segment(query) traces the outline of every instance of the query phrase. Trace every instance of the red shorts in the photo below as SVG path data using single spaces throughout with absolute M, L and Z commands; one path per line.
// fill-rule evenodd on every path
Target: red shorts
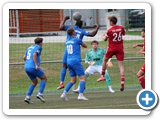
M 124 59 L 124 50 L 121 48 L 116 47 L 118 48 L 110 48 L 108 47 L 106 51 L 105 56 L 108 58 L 112 58 L 113 55 L 115 55 L 118 61 L 123 61 Z
M 141 66 L 140 70 L 144 71 L 145 73 L 145 63 Z

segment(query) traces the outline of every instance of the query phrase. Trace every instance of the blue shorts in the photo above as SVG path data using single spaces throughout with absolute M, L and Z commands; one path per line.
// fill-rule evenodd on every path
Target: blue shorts
M 79 75 L 77 76 L 81 76 L 85 74 L 84 71 L 84 69 L 81 63 L 79 62 L 73 62 L 75 63 L 71 62 L 67 64 L 67 66 L 70 72 L 70 77 L 73 77 Z
M 35 68 L 25 68 L 25 71 L 30 79 L 32 80 L 36 78 L 37 77 L 42 77 L 40 76 L 44 75 L 44 73 L 42 69 L 40 67 L 37 71 Z
M 63 55 L 62 62 L 63 64 L 67 64 L 67 56 L 68 54 L 66 48 Z

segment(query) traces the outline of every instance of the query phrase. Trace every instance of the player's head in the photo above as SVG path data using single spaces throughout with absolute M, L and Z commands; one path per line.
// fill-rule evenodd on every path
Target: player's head
M 76 34 L 75 30 L 73 30 L 75 29 L 71 27 L 67 30 L 67 34 L 70 36 L 75 36 Z
M 79 21 L 76 21 L 75 25 L 79 27 L 80 29 L 82 27 L 83 23 L 83 21 L 81 20 L 77 20 Z
M 145 29 L 144 27 L 141 31 L 141 35 L 144 39 L 145 35 Z
M 109 17 L 108 18 L 108 19 L 110 23 L 111 27 L 112 26 L 117 24 L 117 17 L 115 16 L 111 16 Z
M 98 47 L 98 43 L 99 45 L 98 41 L 94 40 L 91 42 L 92 49 L 93 48 L 95 51 Z
M 41 45 L 39 46 L 42 46 L 43 38 L 41 38 L 38 37 L 34 40 L 35 44 Z

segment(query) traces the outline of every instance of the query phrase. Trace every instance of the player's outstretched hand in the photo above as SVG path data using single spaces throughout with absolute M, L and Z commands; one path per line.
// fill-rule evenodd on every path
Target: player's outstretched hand
M 94 24 L 93 27 L 96 28 L 98 27 L 99 29 L 99 25 L 98 24 Z
M 137 44 L 135 44 L 134 43 L 133 48 L 136 48 L 137 46 Z
M 142 48 L 140 51 L 141 54 L 145 54 L 145 52 Z
M 113 65 L 111 61 L 111 58 L 109 58 L 107 64 L 109 67 L 112 67 Z
M 94 65 L 96 63 L 94 62 L 90 62 L 91 65 Z
M 38 68 L 40 67 L 36 65 L 36 70 L 40 69 Z
M 102 39 L 105 41 L 107 41 L 107 36 L 106 38 L 105 34 L 102 34 Z
M 64 20 L 67 20 L 71 18 L 69 16 L 65 16 Z
M 89 61 L 88 64 L 90 65 L 94 65 L 96 63 L 94 61 L 92 62 Z
M 113 66 L 112 62 L 109 62 L 108 60 L 107 64 L 110 68 L 111 67 Z

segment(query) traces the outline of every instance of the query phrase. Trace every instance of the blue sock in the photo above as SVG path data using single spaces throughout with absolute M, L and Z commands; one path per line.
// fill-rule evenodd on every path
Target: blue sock
M 31 84 L 28 89 L 27 95 L 30 96 L 31 96 L 32 93 L 35 87 L 35 85 Z
M 41 93 L 42 94 L 46 85 L 46 81 L 42 80 L 40 83 L 39 89 L 39 93 Z
M 80 81 L 80 88 L 79 93 L 83 93 L 84 92 L 85 84 L 87 84 L 83 81 Z
M 60 81 L 63 82 L 64 82 L 66 74 L 66 70 L 68 69 L 63 67 L 60 73 Z
M 110 86 L 111 84 L 110 77 L 107 71 L 105 74 L 105 76 L 107 85 Z
M 73 83 L 72 82 L 68 82 L 68 83 L 65 88 L 65 91 L 68 92 L 73 85 Z
M 89 75 L 88 73 L 85 73 L 85 76 L 86 78 L 90 76 Z

